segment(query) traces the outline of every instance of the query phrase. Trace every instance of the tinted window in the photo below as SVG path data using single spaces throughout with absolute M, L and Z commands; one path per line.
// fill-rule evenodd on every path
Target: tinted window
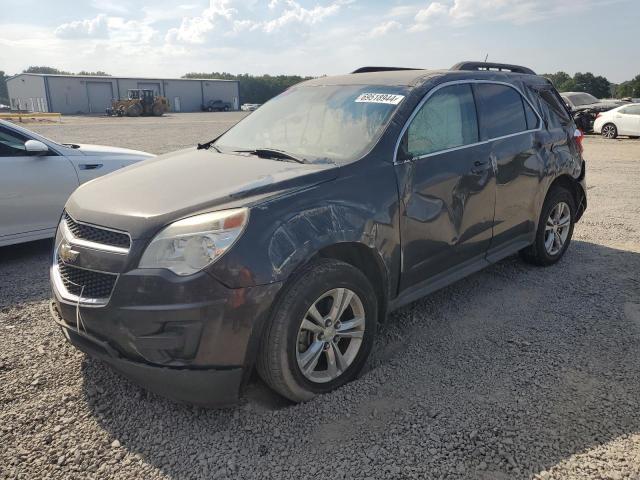
M 472 91 L 470 85 L 452 85 L 441 89 L 432 95 L 420 109 L 412 121 L 403 139 L 402 146 L 404 156 L 415 157 L 470 144 L 478 142 L 478 129 L 476 111 Z
M 545 88 L 538 91 L 541 102 L 542 112 L 548 123 L 550 128 L 561 128 L 567 126 L 572 120 L 556 91 L 549 88 Z
M 534 112 L 529 103 L 522 97 L 523 107 L 524 105 L 527 126 L 529 130 L 536 129 L 539 127 L 539 118 Z
M 481 136 L 483 140 L 500 137 L 525 131 L 528 129 L 522 97 L 515 89 L 504 85 L 492 84 L 475 84 L 475 88 L 479 114 L 481 131 Z
M 0 157 L 4 157 L 23 156 L 28 155 L 24 144 L 27 139 L 22 136 L 6 129 L 0 128 Z

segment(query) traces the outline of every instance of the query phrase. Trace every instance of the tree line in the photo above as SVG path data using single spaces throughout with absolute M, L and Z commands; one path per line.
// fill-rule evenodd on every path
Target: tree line
M 283 92 L 291 86 L 304 80 L 312 78 L 295 75 L 279 75 L 275 76 L 264 74 L 266 75 L 256 76 L 248 74 L 240 74 L 238 75 L 225 72 L 197 73 L 193 72 L 185 75 L 181 78 L 198 79 L 214 78 L 228 80 L 234 80 L 239 82 L 239 88 L 240 98 L 243 103 L 254 103 L 261 104 Z
M 311 78 L 297 75 L 269 75 L 233 74 L 225 72 L 193 72 L 185 74 L 182 78 L 196 79 L 215 78 L 239 81 L 240 96 L 242 103 L 263 103 L 284 91 L 291 86 L 304 80 Z M 550 80 L 559 91 L 578 91 L 590 93 L 598 98 L 607 98 L 611 97 L 620 98 L 631 97 L 636 98 L 640 97 L 640 74 L 631 80 L 616 84 L 609 82 L 607 78 L 602 76 L 596 76 L 589 72 L 583 73 L 579 72 L 572 76 L 565 72 L 561 71 L 556 73 L 542 75 Z M 84 70 L 74 73 L 47 66 L 32 66 L 23 71 L 23 73 L 33 73 L 79 75 L 112 76 L 104 71 L 91 72 Z M 0 70 L 0 103 L 9 104 L 9 97 L 6 84 L 7 75 Z

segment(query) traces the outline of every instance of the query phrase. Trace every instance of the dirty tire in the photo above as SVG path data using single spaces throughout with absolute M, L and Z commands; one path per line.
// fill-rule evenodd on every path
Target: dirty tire
M 575 223 L 576 213 L 575 201 L 571 193 L 566 189 L 557 185 L 551 189 L 547 194 L 541 213 L 534 243 L 520 252 L 522 258 L 529 263 L 540 266 L 549 266 L 559 261 L 566 251 L 569 246 L 572 236 Z M 556 254 L 550 254 L 545 246 L 545 237 L 547 220 L 554 208 L 562 202 L 569 206 L 570 214 L 570 221 L 568 234 L 561 249 Z
M 361 271 L 349 264 L 331 259 L 320 259 L 310 263 L 290 279 L 272 309 L 272 314 L 263 334 L 257 361 L 257 370 L 263 380 L 274 390 L 294 402 L 308 401 L 317 395 L 329 392 L 355 379 L 365 364 L 373 345 L 378 318 L 376 295 L 369 281 Z M 348 367 L 333 380 L 323 383 L 312 382 L 303 374 L 298 364 L 297 357 L 300 327 L 310 307 L 327 292 L 337 288 L 347 288 L 358 296 L 364 308 L 365 326 L 362 342 L 353 360 Z
M 164 113 L 164 107 L 161 105 L 154 105 L 152 111 L 153 115 L 158 117 L 163 115 Z
M 603 126 L 601 130 L 601 134 L 604 138 L 609 139 L 613 139 L 617 138 L 618 134 L 617 127 L 612 123 L 608 123 Z
M 126 111 L 127 116 L 132 117 L 136 117 L 140 116 L 142 112 L 142 108 L 138 104 L 134 104 L 129 106 Z

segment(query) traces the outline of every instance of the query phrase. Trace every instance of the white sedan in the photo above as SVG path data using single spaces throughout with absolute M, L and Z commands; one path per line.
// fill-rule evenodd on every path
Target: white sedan
M 613 139 L 620 135 L 636 138 L 640 137 L 640 102 L 633 104 L 629 104 L 615 108 L 606 112 L 599 113 L 594 123 L 594 132 L 601 134 L 604 138 Z
M 144 152 L 122 148 L 91 145 L 60 144 L 7 121 L 0 120 L 0 246 L 53 237 L 64 206 L 69 196 L 80 184 L 128 165 L 154 157 L 154 155 Z

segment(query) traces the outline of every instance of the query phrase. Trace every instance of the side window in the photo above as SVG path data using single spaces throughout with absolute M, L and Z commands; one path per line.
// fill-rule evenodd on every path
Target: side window
M 478 105 L 481 133 L 481 138 L 485 140 L 504 136 L 521 132 L 528 130 L 527 119 L 525 114 L 524 103 L 520 94 L 513 88 L 503 85 L 486 83 L 488 84 L 474 84 Z
M 553 90 L 549 88 L 544 88 L 538 91 L 538 95 L 541 100 L 541 105 L 543 110 L 543 114 L 547 120 L 550 128 L 563 128 L 567 126 L 571 123 L 572 119 L 564 105 L 563 105 L 559 95 Z
M 0 157 L 4 157 L 25 156 L 29 155 L 24 144 L 27 139 L 21 135 L 15 133 L 3 128 L 0 128 Z
M 416 157 L 478 142 L 478 129 L 476 111 L 471 86 L 466 84 L 445 87 L 439 90 L 428 99 L 415 116 L 406 132 L 402 142 L 403 153 L 410 158 Z
M 630 115 L 640 115 L 640 105 L 634 105 L 626 107 L 619 112 Z
M 539 128 L 540 121 L 538 117 L 533 110 L 530 104 L 522 97 L 523 107 L 524 105 L 527 127 L 530 131 L 531 130 Z

